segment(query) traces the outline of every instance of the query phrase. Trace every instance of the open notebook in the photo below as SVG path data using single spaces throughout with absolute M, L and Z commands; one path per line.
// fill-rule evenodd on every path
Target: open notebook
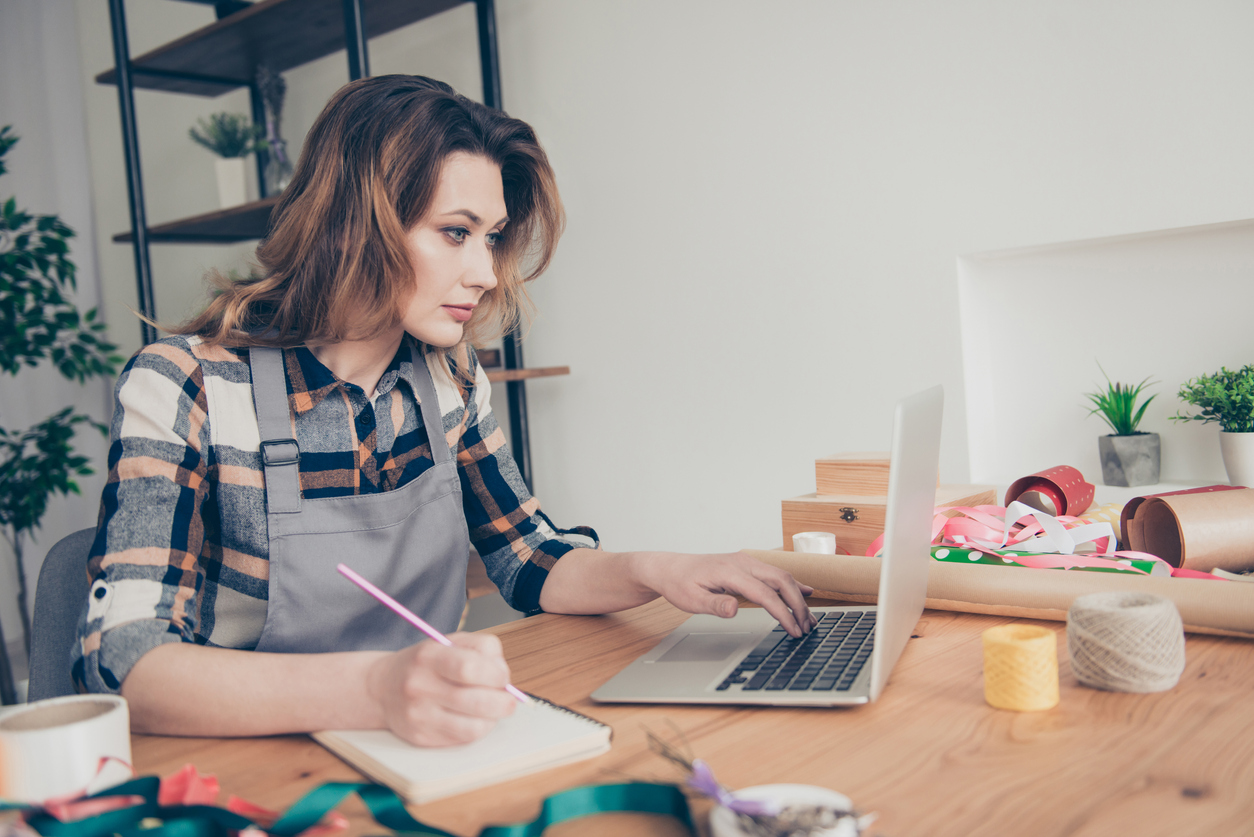
M 429 749 L 409 744 L 386 730 L 347 730 L 315 732 L 312 738 L 374 780 L 389 786 L 411 803 L 424 803 L 598 755 L 610 749 L 611 728 L 591 718 L 532 696 L 532 703 L 518 706 L 513 714 L 499 722 L 488 735 L 470 744 Z

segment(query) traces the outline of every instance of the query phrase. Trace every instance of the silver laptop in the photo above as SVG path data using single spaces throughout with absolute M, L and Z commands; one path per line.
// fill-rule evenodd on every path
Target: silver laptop
M 877 605 L 812 608 L 820 623 L 807 636 L 794 640 L 762 608 L 742 608 L 731 620 L 709 615 L 695 615 L 591 695 L 600 702 L 758 704 L 800 706 L 860 705 L 877 699 L 923 611 L 926 595 L 944 390 L 939 386 L 902 399 L 896 407 L 886 514 L 886 528 Z

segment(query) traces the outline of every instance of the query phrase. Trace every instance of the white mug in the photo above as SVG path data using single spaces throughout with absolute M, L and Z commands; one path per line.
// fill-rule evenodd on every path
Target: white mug
M 132 777 L 128 703 L 120 696 L 88 694 L 53 698 L 8 708 L 0 716 L 0 798 L 26 802 L 40 802 L 67 795 L 93 792 L 127 780 Z

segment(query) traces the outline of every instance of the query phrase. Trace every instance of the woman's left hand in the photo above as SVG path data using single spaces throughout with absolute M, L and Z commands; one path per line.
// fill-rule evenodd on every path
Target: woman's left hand
M 803 598 L 814 593 L 813 588 L 796 581 L 788 572 L 740 553 L 700 555 L 660 552 L 629 553 L 632 576 L 638 584 L 662 596 L 677 607 L 691 613 L 704 613 L 730 618 L 738 611 L 737 594 L 763 607 L 793 636 L 800 636 L 810 630 L 817 622 Z

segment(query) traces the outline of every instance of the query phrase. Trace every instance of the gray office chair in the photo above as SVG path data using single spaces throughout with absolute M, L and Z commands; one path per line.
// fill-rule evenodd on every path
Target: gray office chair
M 86 565 L 96 531 L 94 527 L 77 531 L 63 538 L 52 547 L 42 565 L 36 587 L 32 628 L 28 701 L 75 694 L 70 670 L 71 650 L 76 638 L 78 619 L 90 588 Z

